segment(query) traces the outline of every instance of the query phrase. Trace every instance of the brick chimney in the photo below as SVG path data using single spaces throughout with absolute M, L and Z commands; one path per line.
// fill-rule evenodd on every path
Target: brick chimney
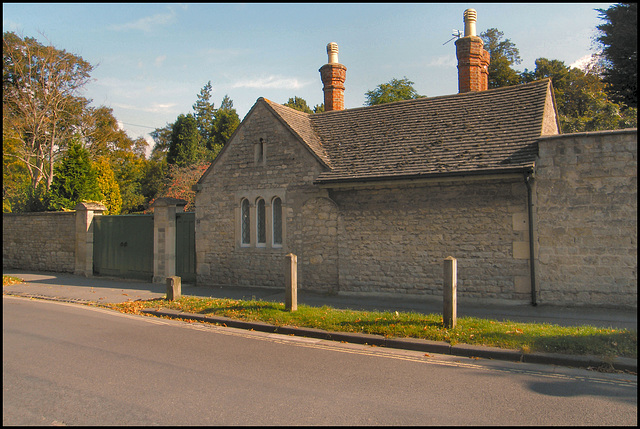
M 345 88 L 344 84 L 346 77 L 346 67 L 338 62 L 338 45 L 332 42 L 327 45 L 328 63 L 321 67 L 319 70 L 323 84 L 324 98 L 324 103 L 325 111 L 340 110 L 344 110 L 344 92 Z
M 464 18 L 465 30 L 464 37 L 460 38 L 455 42 L 458 67 L 459 93 L 475 91 L 483 91 L 488 89 L 488 68 L 490 60 L 490 56 L 488 52 L 483 49 L 483 42 L 481 38 L 476 35 L 476 30 L 477 12 L 473 9 L 468 9 L 464 11 Z

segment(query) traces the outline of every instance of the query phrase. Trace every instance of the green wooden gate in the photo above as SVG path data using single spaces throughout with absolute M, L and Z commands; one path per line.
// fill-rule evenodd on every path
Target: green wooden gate
M 154 272 L 153 258 L 154 254 L 154 232 L 153 215 L 122 215 L 110 216 L 97 216 L 93 217 L 94 241 L 93 269 L 94 274 L 152 281 Z
M 195 213 L 191 212 L 176 213 L 176 275 L 181 277 L 183 282 L 195 282 L 196 278 L 195 243 Z

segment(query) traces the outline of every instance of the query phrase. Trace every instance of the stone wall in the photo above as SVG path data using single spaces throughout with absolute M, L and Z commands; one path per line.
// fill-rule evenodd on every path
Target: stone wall
M 3 267 L 56 272 L 74 272 L 75 264 L 76 229 L 75 212 L 46 212 L 44 213 L 29 213 L 3 214 Z
M 544 138 L 539 141 L 539 159 L 537 163 L 535 184 L 536 202 L 536 242 L 538 251 L 537 276 L 540 302 L 573 305 L 593 305 L 637 307 L 637 130 L 631 130 L 570 134 Z
M 527 193 L 524 177 L 516 175 L 509 178 L 497 176 L 493 179 L 426 182 L 421 184 L 379 185 L 368 188 L 336 189 L 329 192 L 341 211 L 338 236 L 339 256 L 339 283 L 341 292 L 359 292 L 441 295 L 443 282 L 443 260 L 450 255 L 458 260 L 458 295 L 463 298 L 527 302 L 530 295 L 527 208 Z

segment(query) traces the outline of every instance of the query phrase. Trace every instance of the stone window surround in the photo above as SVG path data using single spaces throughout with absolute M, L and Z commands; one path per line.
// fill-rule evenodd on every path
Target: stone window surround
M 286 211 L 287 203 L 284 189 L 263 189 L 252 191 L 244 191 L 236 193 L 236 200 L 237 202 L 235 211 L 236 245 L 236 249 L 267 249 L 280 250 L 285 246 L 286 240 Z M 281 202 L 281 218 L 282 244 L 277 244 L 273 242 L 273 202 L 275 198 L 279 198 Z M 265 212 L 266 238 L 265 243 L 257 243 L 257 239 L 258 211 L 257 204 L 260 199 L 263 199 L 265 203 Z M 241 204 L 245 200 L 249 201 L 250 225 L 250 243 L 246 244 L 242 243 L 242 213 Z
M 262 166 L 266 165 L 267 151 L 267 141 L 265 137 L 261 137 L 258 142 L 254 143 L 254 164 L 257 166 L 262 165 Z

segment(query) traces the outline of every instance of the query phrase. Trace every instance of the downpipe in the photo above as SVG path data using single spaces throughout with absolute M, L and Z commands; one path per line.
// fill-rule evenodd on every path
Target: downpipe
M 530 266 L 531 299 L 531 306 L 537 306 L 536 280 L 535 269 L 534 244 L 533 208 L 532 193 L 532 183 L 534 179 L 532 170 L 525 173 L 525 182 L 527 189 L 528 222 L 529 238 Z

